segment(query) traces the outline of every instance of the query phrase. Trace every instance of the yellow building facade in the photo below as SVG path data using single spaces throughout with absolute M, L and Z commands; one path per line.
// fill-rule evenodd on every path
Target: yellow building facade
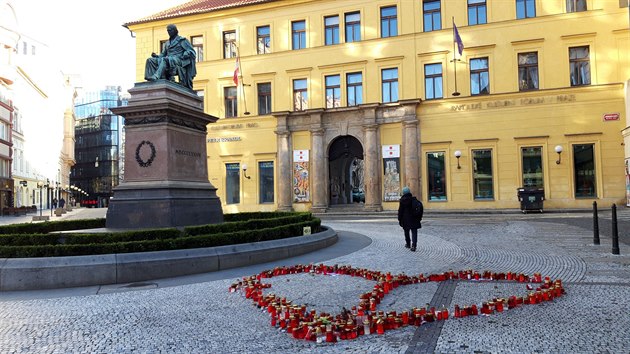
M 397 209 L 402 186 L 408 186 L 431 209 L 500 209 L 520 207 L 518 188 L 527 188 L 520 196 L 544 196 L 544 209 L 590 208 L 594 200 L 603 205 L 630 203 L 628 96 L 630 75 L 630 17 L 626 0 L 483 0 L 313 1 L 227 0 L 223 1 L 194 1 L 124 25 L 136 36 L 137 81 L 143 81 L 145 61 L 167 39 L 166 24 L 176 24 L 181 35 L 189 39 L 197 51 L 197 73 L 193 88 L 205 98 L 205 112 L 221 119 L 208 126 L 207 149 L 210 182 L 217 188 L 225 212 L 268 210 L 311 210 L 319 212 L 352 206 L 375 211 Z

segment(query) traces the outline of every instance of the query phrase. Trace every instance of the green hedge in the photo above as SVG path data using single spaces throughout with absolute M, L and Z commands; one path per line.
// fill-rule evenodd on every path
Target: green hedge
M 196 226 L 184 227 L 185 234 L 193 236 L 195 235 L 225 233 L 236 232 L 241 230 L 264 229 L 289 224 L 311 220 L 313 218 L 311 213 L 307 212 L 300 213 L 268 213 L 271 214 L 275 214 L 275 217 L 261 217 L 260 213 L 246 213 L 252 217 L 236 221 L 237 218 L 228 218 L 232 221 L 219 224 L 215 224 Z M 235 214 L 227 214 L 231 215 Z
M 79 233 L 73 233 L 35 234 L 20 234 L 0 235 L 0 246 L 47 245 L 68 244 L 110 243 L 162 239 L 167 239 L 179 237 L 183 235 L 181 231 L 174 229 L 164 229 L 148 230 L 130 231 L 114 233 L 95 233 L 91 234 Z
M 81 229 L 105 228 L 105 218 L 100 218 L 96 219 L 65 220 L 51 222 L 33 223 L 28 223 L 5 225 L 0 226 L 0 235 L 9 234 L 44 234 L 59 231 L 67 231 Z
M 304 227 L 310 226 L 312 234 L 320 231 L 321 219 L 313 218 L 310 213 L 266 213 L 280 216 L 276 219 L 261 217 L 260 213 L 247 213 L 251 217 L 259 217 L 255 219 L 228 223 L 190 227 L 196 234 L 189 234 L 173 228 L 169 229 L 144 230 L 113 233 L 81 234 L 66 233 L 62 234 L 18 234 L 0 235 L 0 258 L 70 256 L 153 251 L 211 247 L 234 244 L 254 242 L 286 238 L 302 235 Z M 59 227 L 52 227 L 51 230 L 59 230 Z M 201 233 L 202 230 L 213 231 Z M 84 224 L 81 229 L 86 228 Z
M 245 221 L 255 219 L 263 219 L 278 218 L 287 216 L 291 216 L 296 214 L 300 214 L 300 212 L 285 212 L 276 211 L 272 212 L 250 212 L 236 213 L 224 214 L 224 222 L 232 222 Z

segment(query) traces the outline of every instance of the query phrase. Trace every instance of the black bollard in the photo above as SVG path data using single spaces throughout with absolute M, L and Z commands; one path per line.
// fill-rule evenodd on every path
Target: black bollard
M 618 238 L 617 219 L 616 205 L 614 203 L 612 206 L 612 254 L 616 255 L 620 254 Z
M 594 245 L 599 245 L 600 243 L 599 233 L 598 218 L 597 204 L 596 201 L 593 201 L 593 241 Z

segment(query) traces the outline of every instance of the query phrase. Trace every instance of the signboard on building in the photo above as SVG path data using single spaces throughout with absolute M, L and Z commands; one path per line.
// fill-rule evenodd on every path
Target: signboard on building
M 309 160 L 309 150 L 294 150 L 293 154 L 293 158 L 294 162 L 308 162 Z
M 603 115 L 603 120 L 606 121 L 618 121 L 620 118 L 620 114 L 618 113 L 608 113 Z
M 626 206 L 630 207 L 630 168 L 629 163 L 630 165 L 630 159 L 626 159 L 625 162 L 625 168 L 626 188 Z
M 387 158 L 396 158 L 400 157 L 400 145 L 383 145 L 382 148 L 382 154 L 384 159 Z

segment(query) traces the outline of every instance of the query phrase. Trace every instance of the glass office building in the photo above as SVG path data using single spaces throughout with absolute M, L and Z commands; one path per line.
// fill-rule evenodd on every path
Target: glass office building
M 82 98 L 78 100 L 75 106 L 75 114 L 77 118 L 75 130 L 75 150 L 76 164 L 72 169 L 70 181 L 72 185 L 88 193 L 75 195 L 76 202 L 84 206 L 95 207 L 106 207 L 112 194 L 112 189 L 119 184 L 124 175 L 123 150 L 124 137 L 123 130 L 124 122 L 123 118 L 110 112 L 110 107 L 127 106 L 127 98 L 122 96 L 120 87 L 108 86 L 103 90 L 86 92 Z

